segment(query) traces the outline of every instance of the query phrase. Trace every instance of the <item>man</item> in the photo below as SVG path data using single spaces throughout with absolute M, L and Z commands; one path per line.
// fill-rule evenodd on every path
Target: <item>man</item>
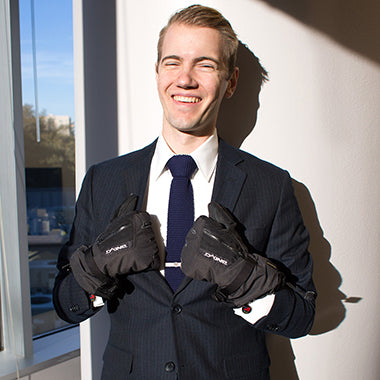
M 58 315 L 70 322 L 80 322 L 96 313 L 100 308 L 98 301 L 106 301 L 111 321 L 111 330 L 104 356 L 103 379 L 269 379 L 269 360 L 265 343 L 265 332 L 273 332 L 288 337 L 299 337 L 308 333 L 313 323 L 315 291 L 311 276 L 312 262 L 307 250 L 309 239 L 295 199 L 289 175 L 284 171 L 249 154 L 233 148 L 217 137 L 216 124 L 219 108 L 223 98 L 232 96 L 237 84 L 238 70 L 236 66 L 237 38 L 230 25 L 220 13 L 211 8 L 195 5 L 174 14 L 160 34 L 156 72 L 157 87 L 163 110 L 162 133 L 155 142 L 139 151 L 93 166 L 86 175 L 76 207 L 76 215 L 69 242 L 61 251 L 58 265 L 59 271 L 54 290 L 54 302 Z M 179 182 L 171 163 L 175 161 L 189 169 Z M 183 185 L 180 196 L 172 188 Z M 173 212 L 174 204 L 181 207 Z M 166 244 L 167 257 L 162 243 Z

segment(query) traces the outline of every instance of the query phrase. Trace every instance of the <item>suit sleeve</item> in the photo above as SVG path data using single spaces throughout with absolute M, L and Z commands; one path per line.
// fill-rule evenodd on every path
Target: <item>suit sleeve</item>
M 81 191 L 76 204 L 75 211 L 75 216 L 70 235 L 70 239 L 62 248 L 59 255 L 57 268 L 59 272 L 56 278 L 53 293 L 53 300 L 56 311 L 59 317 L 70 323 L 78 323 L 83 321 L 94 314 L 99 308 L 94 309 L 89 296 L 79 285 L 75 279 L 70 269 L 69 260 L 72 254 L 82 245 L 91 245 L 95 238 L 95 223 L 93 214 L 92 193 L 93 168 L 90 168 L 83 182 Z
M 291 338 L 296 338 L 306 335 L 310 330 L 314 321 L 315 309 L 315 289 L 312 278 L 312 260 L 308 251 L 309 235 L 303 223 L 302 217 L 297 203 L 289 174 L 285 172 L 281 193 L 270 233 L 266 251 L 266 256 L 282 266 L 287 273 L 289 281 L 293 287 L 286 287 L 276 292 L 274 303 L 268 315 L 259 320 L 254 326 L 263 330 Z

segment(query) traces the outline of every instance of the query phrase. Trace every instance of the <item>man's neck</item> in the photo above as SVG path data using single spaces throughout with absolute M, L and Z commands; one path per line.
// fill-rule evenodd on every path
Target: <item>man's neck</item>
M 201 136 L 194 135 L 189 133 L 185 133 L 177 130 L 172 130 L 168 131 L 164 129 L 162 132 L 162 135 L 170 149 L 176 154 L 190 154 L 201 145 L 212 135 L 214 131 L 213 130 L 210 134 L 206 134 Z

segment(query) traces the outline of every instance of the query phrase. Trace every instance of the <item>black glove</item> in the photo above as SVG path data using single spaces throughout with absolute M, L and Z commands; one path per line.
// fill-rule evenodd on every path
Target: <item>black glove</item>
M 139 211 L 133 211 L 138 197 L 132 194 L 117 210 L 112 220 L 104 232 L 98 236 L 94 244 L 90 247 L 82 246 L 74 252 L 70 259 L 71 268 L 75 278 L 81 287 L 90 294 L 98 295 L 106 299 L 112 298 L 116 293 L 120 275 L 121 276 L 148 270 L 158 270 L 160 266 L 159 250 L 155 239 L 150 216 L 147 212 Z
M 183 273 L 192 278 L 198 280 L 205 280 L 218 285 L 215 295 L 217 300 L 230 303 L 235 307 L 240 307 L 254 300 L 274 292 L 285 284 L 285 275 L 278 270 L 274 264 L 264 257 L 255 253 L 250 253 L 240 234 L 237 229 L 237 224 L 231 213 L 221 205 L 212 201 L 209 205 L 209 217 L 201 216 L 197 219 L 187 235 L 185 245 L 182 251 L 181 265 Z

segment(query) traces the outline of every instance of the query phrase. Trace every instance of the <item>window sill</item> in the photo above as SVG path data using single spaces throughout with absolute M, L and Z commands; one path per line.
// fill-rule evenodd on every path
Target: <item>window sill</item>
M 71 359 L 80 355 L 80 349 L 79 326 L 78 326 L 38 339 L 33 342 L 34 355 L 30 358 L 20 358 L 16 360 L 15 356 L 5 351 L 0 353 L 0 380 L 12 380 L 17 378 L 17 371 L 20 378 L 53 366 Z

